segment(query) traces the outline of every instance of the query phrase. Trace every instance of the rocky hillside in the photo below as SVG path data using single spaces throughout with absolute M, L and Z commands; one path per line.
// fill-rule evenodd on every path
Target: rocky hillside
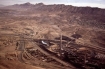
M 39 13 L 37 14 L 41 13 L 43 15 L 47 14 L 49 15 L 50 13 L 54 13 L 56 16 L 56 14 L 61 17 L 61 18 L 66 20 L 68 22 L 66 23 L 73 24 L 77 24 L 88 27 L 94 27 L 102 29 L 105 29 L 105 9 L 98 8 L 96 7 L 97 8 L 85 7 L 77 7 L 69 5 L 59 4 L 50 5 L 46 5 L 42 3 L 35 4 L 26 3 L 22 4 L 17 4 L 9 6 L 3 7 L 3 9 L 8 9 L 17 10 L 19 11 L 8 12 L 12 14 L 10 15 L 19 15 L 23 16 L 30 15 L 30 14 L 36 16 L 33 14 Z M 6 15 L 8 14 L 7 10 L 6 12 L 3 12 L 3 17 L 5 13 Z
M 88 14 L 101 15 L 105 15 L 105 9 L 101 9 L 96 7 L 97 8 L 85 7 L 77 7 L 69 5 L 59 4 L 49 5 L 45 5 L 42 3 L 34 4 L 30 4 L 29 2 L 27 3 L 21 4 L 17 4 L 5 7 L 6 8 L 10 9 L 8 8 L 13 9 L 18 9 L 18 10 L 22 9 L 26 9 L 29 10 L 27 9 L 32 10 L 46 11 L 52 12 L 57 11 L 66 12 L 71 13 L 75 13 Z

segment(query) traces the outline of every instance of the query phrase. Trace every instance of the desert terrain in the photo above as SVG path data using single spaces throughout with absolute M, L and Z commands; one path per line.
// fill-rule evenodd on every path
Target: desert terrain
M 105 69 L 105 9 L 86 7 L 77 7 L 69 5 L 58 4 L 50 5 L 44 5 L 43 3 L 33 4 L 27 3 L 23 3 L 25 4 L 17 4 L 9 6 L 1 7 L 0 8 L 0 69 L 50 69 Z

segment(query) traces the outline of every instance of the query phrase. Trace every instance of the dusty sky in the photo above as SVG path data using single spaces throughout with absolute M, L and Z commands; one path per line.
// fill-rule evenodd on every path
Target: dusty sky
M 87 6 L 96 7 L 105 8 L 105 0 L 0 0 L 0 4 L 7 5 L 20 4 L 24 3 L 29 2 L 33 4 L 40 3 L 41 2 L 45 4 L 63 4 L 77 6 Z

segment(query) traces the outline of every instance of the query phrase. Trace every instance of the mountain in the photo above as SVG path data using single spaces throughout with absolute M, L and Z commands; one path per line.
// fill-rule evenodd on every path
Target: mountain
M 32 8 L 34 5 L 28 2 L 26 3 L 22 4 L 18 4 L 10 5 L 2 8 L 8 9 L 19 10 L 27 10 L 28 8 Z
M 28 2 L 27 3 L 21 4 L 17 4 L 9 6 L 3 7 L 3 9 L 10 9 L 15 10 L 18 12 L 13 12 L 13 13 L 9 11 L 8 13 L 14 14 L 17 15 L 24 15 L 22 16 L 27 15 L 39 13 L 44 13 L 42 14 L 46 13 L 44 14 L 53 13 L 59 13 L 59 16 L 62 17 L 66 18 L 69 23 L 76 23 L 80 25 L 84 25 L 82 26 L 86 25 L 87 27 L 87 25 L 92 27 L 96 27 L 100 28 L 105 29 L 105 9 L 98 8 L 96 7 L 97 8 L 93 7 L 95 8 L 91 7 L 76 7 L 71 5 L 57 4 L 50 5 L 46 5 L 42 3 L 32 4 Z
M 97 8 L 87 7 L 77 7 L 69 5 L 59 4 L 49 5 L 45 5 L 42 3 L 32 4 L 28 2 L 27 3 L 21 4 L 17 4 L 5 7 L 5 8 L 19 10 L 25 10 L 38 11 L 46 11 L 53 12 L 58 11 L 71 13 L 75 13 L 88 14 L 102 15 L 105 15 L 105 9 L 98 8 L 96 7 Z
M 0 7 L 4 7 L 4 5 L 0 4 Z

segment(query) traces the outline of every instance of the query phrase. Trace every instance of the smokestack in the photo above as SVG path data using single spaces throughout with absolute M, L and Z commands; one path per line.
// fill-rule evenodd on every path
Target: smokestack
M 60 49 L 63 50 L 62 41 L 62 32 L 60 35 Z

